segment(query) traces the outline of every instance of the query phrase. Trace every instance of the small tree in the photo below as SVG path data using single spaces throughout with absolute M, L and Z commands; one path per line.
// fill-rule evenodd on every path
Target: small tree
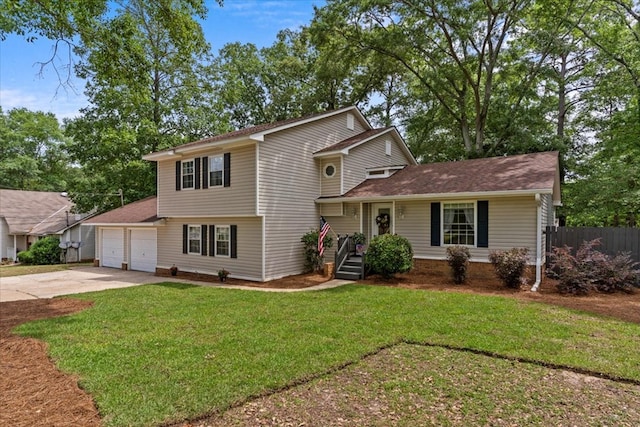
M 467 269 L 469 264 L 469 260 L 471 256 L 469 247 L 456 245 L 448 247 L 446 251 L 447 255 L 447 262 L 451 269 L 454 281 L 457 284 L 462 284 L 466 280 L 467 274 Z
M 23 251 L 18 254 L 18 260 L 27 264 L 42 265 L 59 264 L 61 251 L 59 244 L 60 242 L 58 238 L 52 237 L 48 237 L 38 240 L 30 247 L 28 251 Z
M 528 255 L 528 248 L 513 248 L 507 251 L 492 251 L 489 255 L 489 259 L 493 266 L 498 277 L 503 283 L 507 287 L 515 289 L 519 289 L 521 285 L 526 282 L 525 275 L 527 267 Z
M 304 246 L 305 268 L 305 272 L 317 271 L 321 270 L 324 262 L 324 256 L 320 256 L 318 249 L 319 230 L 315 229 L 304 234 L 301 239 Z M 325 250 L 331 248 L 333 244 L 333 238 L 327 234 L 323 240 Z
M 411 245 L 406 238 L 398 235 L 384 234 L 373 238 L 369 246 L 366 257 L 367 262 L 372 272 L 381 274 L 386 279 L 390 278 L 397 273 L 402 273 L 410 271 L 413 266 L 413 253 Z

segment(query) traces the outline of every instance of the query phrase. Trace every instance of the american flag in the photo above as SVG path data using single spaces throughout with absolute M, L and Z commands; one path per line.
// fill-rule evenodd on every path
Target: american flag
M 320 228 L 318 240 L 318 248 L 319 256 L 323 256 L 324 250 L 324 239 L 328 233 L 331 227 L 330 226 L 326 221 L 322 215 L 320 218 Z

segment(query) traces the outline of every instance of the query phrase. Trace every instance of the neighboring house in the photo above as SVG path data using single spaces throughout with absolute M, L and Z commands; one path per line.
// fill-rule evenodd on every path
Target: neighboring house
M 156 230 L 157 246 L 156 271 L 166 271 L 174 264 L 182 271 L 210 275 L 225 267 L 232 277 L 260 281 L 266 281 L 302 272 L 304 261 L 300 239 L 303 234 L 317 227 L 322 214 L 337 234 L 364 232 L 368 240 L 384 232 L 403 234 L 412 243 L 416 259 L 445 260 L 446 245 L 465 244 L 472 248 L 473 261 L 488 262 L 488 250 L 529 247 L 533 264 L 541 261 L 542 227 L 554 221 L 553 206 L 560 203 L 558 153 L 546 153 L 425 165 L 419 166 L 395 127 L 374 129 L 355 106 L 338 110 L 236 131 L 146 155 L 144 159 L 157 162 L 158 175 L 156 216 L 151 227 Z M 140 223 L 127 221 L 122 224 L 124 244 L 133 244 L 134 236 L 126 235 L 126 227 L 136 227 Z M 125 249 L 121 265 L 129 262 Z M 334 248 L 326 254 L 331 261 Z M 378 224 L 375 218 L 384 218 L 384 223 Z
M 103 266 L 142 271 L 155 272 L 157 263 L 157 250 L 158 246 L 156 228 L 164 225 L 164 221 L 158 218 L 156 197 L 152 196 L 126 205 L 108 212 L 96 216 L 86 221 L 84 225 L 90 225 L 96 228 L 96 264 Z
M 0 259 L 5 260 L 16 260 L 17 253 L 28 249 L 32 243 L 43 237 L 54 236 L 60 239 L 62 244 L 66 245 L 65 252 L 67 261 L 93 260 L 95 255 L 94 231 L 93 227 L 82 226 L 81 221 L 88 215 L 73 213 L 74 205 L 65 193 L 32 191 L 10 190 L 0 189 Z

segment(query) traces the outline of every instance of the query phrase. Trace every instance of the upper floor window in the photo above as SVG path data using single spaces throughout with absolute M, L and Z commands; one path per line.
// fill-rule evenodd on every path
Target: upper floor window
M 336 169 L 334 164 L 330 163 L 324 167 L 324 173 L 325 177 L 329 178 L 334 176 L 336 172 Z
M 201 225 L 188 225 L 188 253 L 193 254 L 201 254 Z
M 195 182 L 195 173 L 194 160 L 187 160 L 182 162 L 182 188 L 185 189 L 190 188 L 194 188 Z
M 391 142 L 389 141 L 385 141 L 385 152 L 386 156 L 391 156 Z
M 475 246 L 475 203 L 443 203 L 443 239 L 445 245 L 462 245 Z
M 230 226 L 215 226 L 215 235 L 216 243 L 215 248 L 216 252 L 216 256 L 230 256 L 230 239 L 231 241 Z
M 220 156 L 209 157 L 209 186 L 222 186 L 224 183 L 224 158 L 221 154 Z

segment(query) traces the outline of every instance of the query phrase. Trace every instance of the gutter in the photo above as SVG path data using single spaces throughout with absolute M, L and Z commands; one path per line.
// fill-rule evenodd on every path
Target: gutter
M 538 192 L 535 196 L 536 204 L 537 204 L 536 225 L 536 280 L 531 289 L 532 292 L 536 292 L 540 286 L 541 280 L 541 264 L 542 250 L 541 246 L 542 228 L 542 200 L 541 196 Z

